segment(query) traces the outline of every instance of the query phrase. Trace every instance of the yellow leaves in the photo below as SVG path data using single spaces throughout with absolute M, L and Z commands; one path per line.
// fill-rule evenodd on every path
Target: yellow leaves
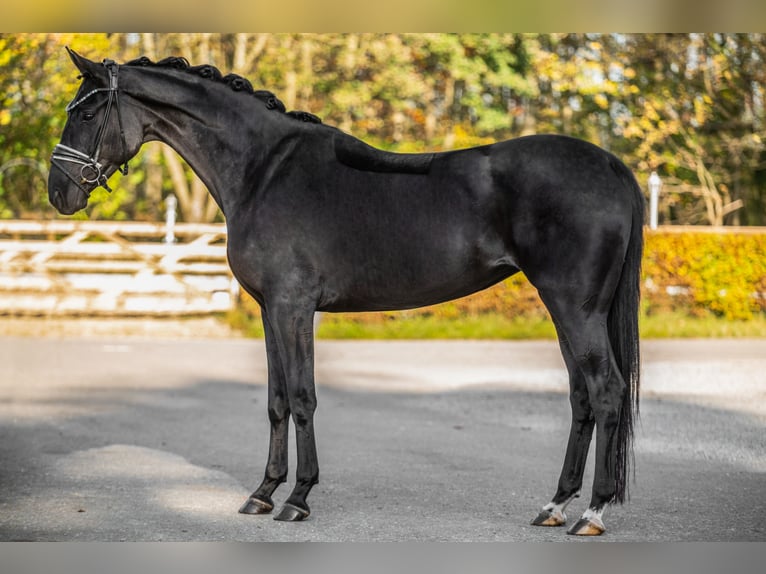
M 696 98 L 694 101 L 694 116 L 696 121 L 699 125 L 703 125 L 709 115 L 709 109 L 707 104 L 704 100 L 704 98 Z
M 692 313 L 708 311 L 733 319 L 748 320 L 756 313 L 766 311 L 766 301 L 756 296 L 766 285 L 766 234 L 743 234 L 731 233 L 721 234 L 694 232 L 676 233 L 657 232 L 647 234 L 643 271 L 645 283 L 651 286 L 645 294 L 649 312 L 655 309 L 667 310 L 680 308 Z
M 644 109 L 644 116 L 649 122 L 653 123 L 657 123 L 660 119 L 660 115 L 657 110 L 654 106 L 647 102 L 647 104 Z
M 632 123 L 625 126 L 622 133 L 625 138 L 643 138 L 645 134 L 644 130 L 636 124 Z
M 599 93 L 594 96 L 594 102 L 597 106 L 603 110 L 607 110 L 609 106 L 609 102 L 604 94 Z

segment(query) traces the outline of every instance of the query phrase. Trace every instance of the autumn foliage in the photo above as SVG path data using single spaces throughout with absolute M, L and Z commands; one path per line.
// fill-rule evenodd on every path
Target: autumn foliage
M 645 253 L 643 264 L 644 286 L 643 291 L 646 313 L 652 313 L 665 310 L 683 310 L 693 315 L 709 312 L 731 319 L 750 319 L 756 314 L 766 312 L 766 232 L 748 233 L 744 232 L 718 233 L 686 231 L 682 232 L 666 231 L 647 233 Z

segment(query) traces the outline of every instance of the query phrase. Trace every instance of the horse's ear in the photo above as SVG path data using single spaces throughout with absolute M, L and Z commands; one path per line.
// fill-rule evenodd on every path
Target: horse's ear
M 84 75 L 95 76 L 100 66 L 99 64 L 88 59 L 82 56 L 67 46 L 66 49 L 70 58 L 79 71 Z

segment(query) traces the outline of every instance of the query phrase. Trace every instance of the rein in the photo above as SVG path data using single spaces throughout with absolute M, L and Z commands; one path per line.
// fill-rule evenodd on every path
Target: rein
M 107 184 L 107 176 L 102 172 L 103 166 L 99 160 L 103 141 L 105 136 L 112 107 L 116 107 L 123 155 L 125 159 L 123 165 L 118 167 L 119 171 L 126 176 L 128 172 L 127 147 L 119 102 L 118 74 L 119 66 L 112 60 L 106 59 L 102 62 L 109 74 L 109 87 L 92 90 L 80 98 L 70 103 L 65 109 L 68 114 L 94 95 L 101 92 L 108 92 L 105 115 L 97 134 L 93 153 L 89 155 L 71 147 L 61 144 L 55 145 L 51 158 L 51 164 L 59 168 L 63 173 L 89 196 L 91 192 L 84 188 L 83 184 L 98 184 L 108 191 L 113 191 Z M 62 162 L 80 165 L 80 181 L 74 177 Z

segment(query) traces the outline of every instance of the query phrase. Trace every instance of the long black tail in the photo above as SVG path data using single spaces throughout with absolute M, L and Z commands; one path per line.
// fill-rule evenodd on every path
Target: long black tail
M 643 244 L 644 198 L 636 179 L 624 164 L 615 159 L 613 168 L 632 191 L 633 209 L 633 217 L 630 237 L 620 279 L 609 314 L 607 324 L 609 338 L 616 361 L 624 380 L 628 387 L 621 408 L 617 438 L 615 502 L 623 503 L 628 496 L 628 487 L 630 468 L 634 461 L 633 450 L 634 421 L 639 413 L 640 367 L 639 330 L 638 325 L 641 271 Z

